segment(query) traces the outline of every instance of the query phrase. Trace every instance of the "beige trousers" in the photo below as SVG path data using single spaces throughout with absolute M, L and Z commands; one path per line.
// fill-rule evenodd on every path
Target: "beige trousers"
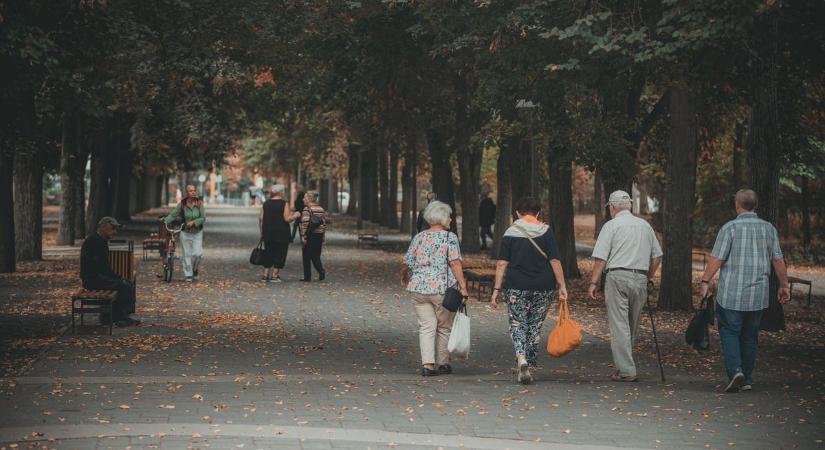
M 607 274 L 605 286 L 605 294 L 607 311 L 611 340 L 611 350 L 615 367 L 621 376 L 633 377 L 638 376 L 633 358 L 632 351 L 637 335 L 641 313 L 647 299 L 647 276 L 627 271 L 612 271 Z
M 449 354 L 447 347 L 453 321 L 454 313 L 447 310 L 442 307 L 443 296 L 438 294 L 433 295 L 413 294 L 413 301 L 419 324 L 419 337 L 422 365 L 431 364 L 443 365 L 450 363 Z

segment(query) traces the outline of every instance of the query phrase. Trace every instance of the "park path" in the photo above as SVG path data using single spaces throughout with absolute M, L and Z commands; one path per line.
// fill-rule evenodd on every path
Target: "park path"
M 417 375 L 418 355 L 415 315 L 408 296 L 398 286 L 400 254 L 356 248 L 354 236 L 331 232 L 323 255 L 329 274 L 326 282 L 300 283 L 300 246 L 291 246 L 283 284 L 264 284 L 246 260 L 257 239 L 255 209 L 212 209 L 207 223 L 201 283 L 161 282 L 156 277 L 159 261 L 139 262 L 138 309 L 144 325 L 116 330 L 114 335 L 62 335 L 19 377 L 0 379 L 0 447 L 37 441 L 51 448 L 402 448 L 652 448 L 820 448 L 825 437 L 822 408 L 825 392 L 819 376 L 822 355 L 811 355 L 809 367 L 792 367 L 761 382 L 751 394 L 725 395 L 716 393 L 720 367 L 701 368 L 697 373 L 669 373 L 668 384 L 658 383 L 655 361 L 641 356 L 640 383 L 620 384 L 605 381 L 611 369 L 609 347 L 603 339 L 587 335 L 581 348 L 563 359 L 542 358 L 536 384 L 526 387 L 512 383 L 512 361 L 505 310 L 491 310 L 487 303 L 473 303 L 469 309 L 473 324 L 473 348 L 469 361 L 454 361 L 454 375 L 424 379 Z

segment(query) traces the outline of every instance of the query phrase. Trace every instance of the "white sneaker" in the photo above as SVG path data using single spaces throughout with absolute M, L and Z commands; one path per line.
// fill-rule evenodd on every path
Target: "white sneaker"
M 752 385 L 748 384 L 745 384 L 739 389 L 744 392 L 748 391 L 752 391 Z
M 738 371 L 732 378 L 729 383 L 725 389 L 725 393 L 734 393 L 739 392 L 740 388 L 741 388 L 745 378 L 744 374 Z
M 193 280 L 193 278 L 188 276 L 185 279 L 186 282 L 192 282 Z

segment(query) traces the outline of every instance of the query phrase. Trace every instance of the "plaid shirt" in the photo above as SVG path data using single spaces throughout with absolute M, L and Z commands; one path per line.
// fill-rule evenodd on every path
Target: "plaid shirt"
M 723 261 L 717 292 L 717 301 L 723 308 L 738 311 L 755 311 L 768 308 L 769 299 L 769 279 L 771 268 L 771 261 L 783 257 L 775 227 L 770 223 L 759 218 L 755 213 L 746 212 L 724 225 L 717 236 L 711 255 L 715 258 Z

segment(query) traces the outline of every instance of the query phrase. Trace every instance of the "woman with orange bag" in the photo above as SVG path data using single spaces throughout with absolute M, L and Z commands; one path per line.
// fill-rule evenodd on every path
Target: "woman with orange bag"
M 541 222 L 541 205 L 535 198 L 525 197 L 516 203 L 516 214 L 518 218 L 506 231 L 502 240 L 498 256 L 494 288 L 491 299 L 492 307 L 497 307 L 499 296 L 503 291 L 503 299 L 508 305 L 510 332 L 518 364 L 517 381 L 522 384 L 531 384 L 533 379 L 529 369 L 536 369 L 541 328 L 547 313 L 553 292 L 558 289 L 561 302 L 567 300 L 566 286 L 555 237 L 547 224 Z

